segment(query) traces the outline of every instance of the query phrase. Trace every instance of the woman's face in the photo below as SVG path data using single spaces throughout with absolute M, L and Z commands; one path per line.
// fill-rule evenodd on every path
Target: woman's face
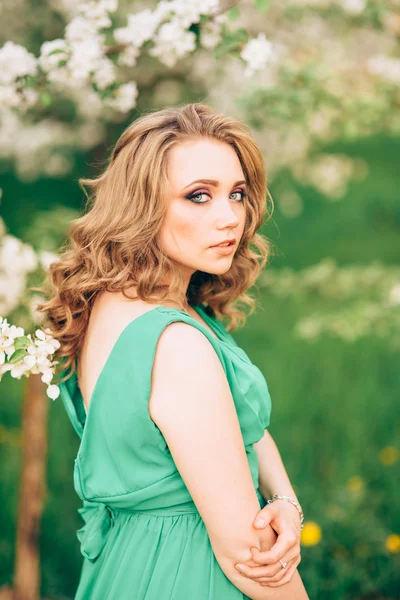
M 245 178 L 237 154 L 229 144 L 203 138 L 178 143 L 170 150 L 168 164 L 168 174 L 169 188 L 166 194 L 167 210 L 158 238 L 159 245 L 168 256 L 181 264 L 189 278 L 197 270 L 213 274 L 223 274 L 229 270 L 236 250 L 243 233 L 245 222 L 245 211 L 244 196 L 246 192 Z M 212 247 L 228 239 L 234 240 L 234 245 L 229 248 L 219 249 Z

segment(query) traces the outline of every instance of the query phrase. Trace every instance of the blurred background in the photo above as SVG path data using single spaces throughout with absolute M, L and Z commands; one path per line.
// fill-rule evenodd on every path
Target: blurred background
M 252 292 L 259 304 L 243 329 L 232 333 L 267 379 L 273 403 L 270 432 L 276 442 L 305 514 L 299 571 L 310 597 L 328 600 L 392 600 L 400 598 L 400 528 L 399 485 L 400 427 L 399 401 L 400 299 L 400 90 L 400 0 L 252 0 L 233 2 L 183 0 L 137 2 L 57 0 L 2 0 L 0 8 L 0 316 L 29 333 L 41 326 L 35 306 L 43 298 L 30 288 L 39 285 L 65 238 L 68 223 L 86 207 L 78 178 L 97 175 L 122 130 L 145 111 L 202 100 L 248 124 L 264 154 L 274 212 L 261 231 L 272 241 L 273 255 Z M 35 377 L 6 371 L 7 354 L 0 321 L 0 493 L 2 509 L 0 535 L 0 598 L 73 599 L 82 560 L 75 531 L 83 524 L 77 510 L 81 503 L 73 488 L 73 465 L 79 442 L 59 398 L 51 400 Z

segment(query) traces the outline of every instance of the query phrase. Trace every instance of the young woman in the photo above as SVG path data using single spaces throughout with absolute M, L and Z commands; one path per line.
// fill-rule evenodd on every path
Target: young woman
M 300 535 L 302 512 L 268 428 L 272 403 L 265 378 L 229 333 L 246 318 L 237 307 L 238 301 L 254 308 L 255 301 L 246 292 L 256 280 L 269 255 L 269 242 L 258 233 L 266 212 L 267 183 L 262 155 L 245 125 L 200 103 L 148 113 L 131 124 L 118 140 L 107 167 L 97 179 L 80 181 L 91 189 L 87 213 L 73 222 L 69 232 L 70 242 L 50 270 L 51 295 L 41 309 L 47 313 L 48 323 L 61 344 L 61 397 L 71 421 L 81 440 L 74 468 L 74 488 L 84 503 L 80 511 L 86 524 L 77 532 L 84 558 L 76 600 L 232 600 L 255 599 L 308 600 L 296 567 L 300 561 Z M 253 521 L 261 515 L 269 494 L 280 495 L 263 510 L 274 510 L 280 540 L 270 524 L 258 530 Z M 228 318 L 228 328 L 220 319 Z

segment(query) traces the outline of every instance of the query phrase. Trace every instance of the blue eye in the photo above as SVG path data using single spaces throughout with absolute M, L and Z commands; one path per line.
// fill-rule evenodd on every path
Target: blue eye
M 200 197 L 204 195 L 210 195 L 205 192 L 196 192 L 185 197 L 189 200 L 190 200 L 195 203 L 200 204 L 204 204 L 208 202 L 207 200 L 203 201 L 198 201 L 193 199 Z M 247 197 L 247 196 L 246 192 L 242 189 L 231 193 L 235 194 L 236 192 L 236 194 L 240 193 L 241 195 L 239 200 L 237 201 L 242 202 L 243 202 L 245 197 Z
M 204 192 L 199 192 L 197 193 L 196 193 L 186 196 L 187 199 L 190 200 L 195 203 L 200 204 L 204 204 L 208 202 L 207 200 L 205 201 L 198 201 L 193 199 L 205 195 L 209 195 Z
M 238 190 L 232 193 L 235 194 L 239 193 L 241 194 L 240 199 L 239 201 L 242 202 L 245 200 L 243 199 L 247 197 L 247 196 L 246 192 L 243 189 L 239 190 Z

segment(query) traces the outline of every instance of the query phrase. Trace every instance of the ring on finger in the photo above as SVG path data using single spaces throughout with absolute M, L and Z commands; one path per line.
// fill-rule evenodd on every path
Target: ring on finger
M 288 568 L 287 567 L 287 564 L 289 563 L 285 562 L 283 562 L 280 558 L 279 561 L 284 569 Z

